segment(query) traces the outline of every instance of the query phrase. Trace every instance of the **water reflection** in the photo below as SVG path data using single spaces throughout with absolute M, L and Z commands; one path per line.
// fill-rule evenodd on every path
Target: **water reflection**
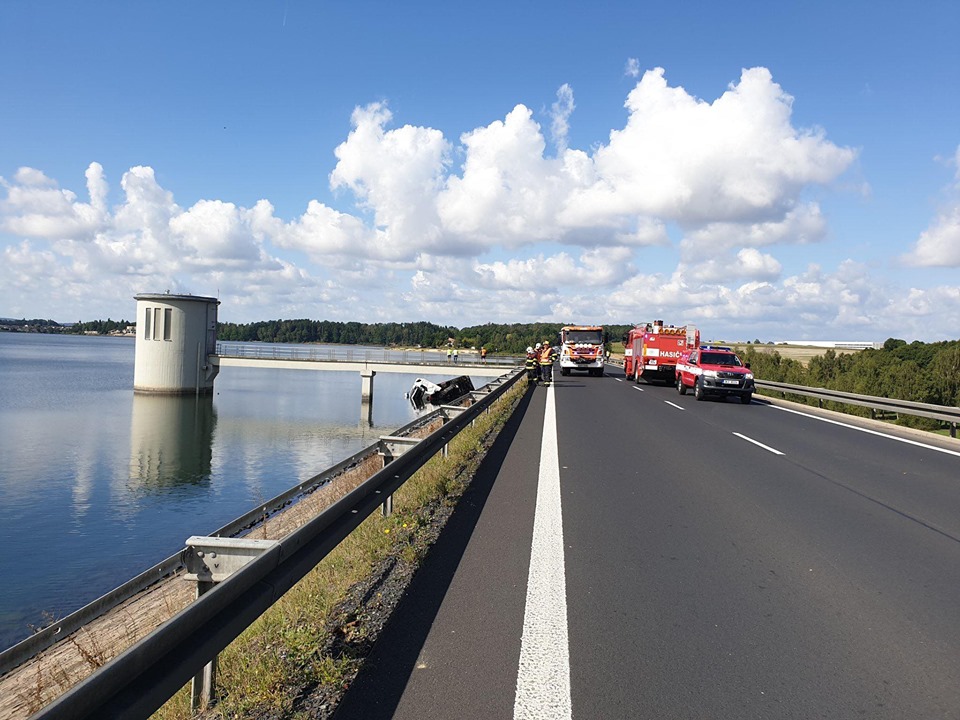
M 134 395 L 132 409 L 130 467 L 130 489 L 150 492 L 167 490 L 172 487 L 193 485 L 206 487 L 210 485 L 213 439 L 217 416 L 211 396 L 168 396 Z

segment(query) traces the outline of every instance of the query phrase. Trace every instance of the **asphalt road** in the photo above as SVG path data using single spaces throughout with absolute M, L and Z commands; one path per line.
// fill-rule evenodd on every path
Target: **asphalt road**
M 629 384 L 618 369 L 609 366 L 606 377 L 557 376 L 552 392 L 556 428 L 553 432 L 547 390 L 537 387 L 515 413 L 337 713 L 336 718 L 497 718 L 536 717 L 688 719 L 769 718 L 960 718 L 960 447 L 944 453 L 911 435 L 906 443 L 886 435 L 759 402 L 744 406 L 737 399 L 699 402 L 668 387 Z M 532 708 L 517 699 L 518 679 L 531 669 L 520 661 L 530 624 L 528 591 L 538 494 L 545 482 L 541 459 L 546 419 L 555 436 L 562 510 L 561 601 L 546 604 L 566 620 L 563 634 L 552 633 L 546 646 L 554 651 L 562 634 L 562 663 L 569 675 L 549 691 L 568 700 Z

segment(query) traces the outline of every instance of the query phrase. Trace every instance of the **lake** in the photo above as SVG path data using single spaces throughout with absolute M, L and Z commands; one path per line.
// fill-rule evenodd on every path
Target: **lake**
M 133 395 L 135 341 L 131 338 L 0 333 L 0 649 L 8 647 L 56 617 L 62 617 L 182 548 L 189 535 L 207 535 L 256 505 L 305 480 L 421 415 L 405 397 L 415 375 L 377 372 L 371 419 L 361 412 L 359 373 L 222 367 L 212 397 L 162 397 Z M 437 382 L 451 375 L 440 374 L 426 377 Z M 487 380 L 473 378 L 478 387 Z

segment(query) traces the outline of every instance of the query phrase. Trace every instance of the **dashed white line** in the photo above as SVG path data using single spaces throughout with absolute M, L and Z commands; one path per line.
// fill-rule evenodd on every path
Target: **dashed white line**
M 554 385 L 548 386 L 541 452 L 538 489 L 515 701 L 514 716 L 515 720 L 571 720 L 572 712 L 562 519 Z
M 669 405 L 680 410 L 684 410 L 686 409 L 681 406 L 680 406 L 673 402 L 668 400 L 663 401 Z
M 633 389 L 637 390 L 641 392 L 644 392 L 644 389 L 636 385 L 632 385 Z
M 744 440 L 762 448 L 774 454 L 779 455 L 784 455 L 784 453 L 742 434 L 737 432 L 733 432 L 734 435 Z

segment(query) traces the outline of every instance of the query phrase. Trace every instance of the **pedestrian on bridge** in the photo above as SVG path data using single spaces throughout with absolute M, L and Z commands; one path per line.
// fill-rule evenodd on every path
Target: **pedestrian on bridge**
M 453 352 L 452 348 L 448 347 L 447 354 L 447 359 L 448 363 L 452 362 L 452 356 Z

